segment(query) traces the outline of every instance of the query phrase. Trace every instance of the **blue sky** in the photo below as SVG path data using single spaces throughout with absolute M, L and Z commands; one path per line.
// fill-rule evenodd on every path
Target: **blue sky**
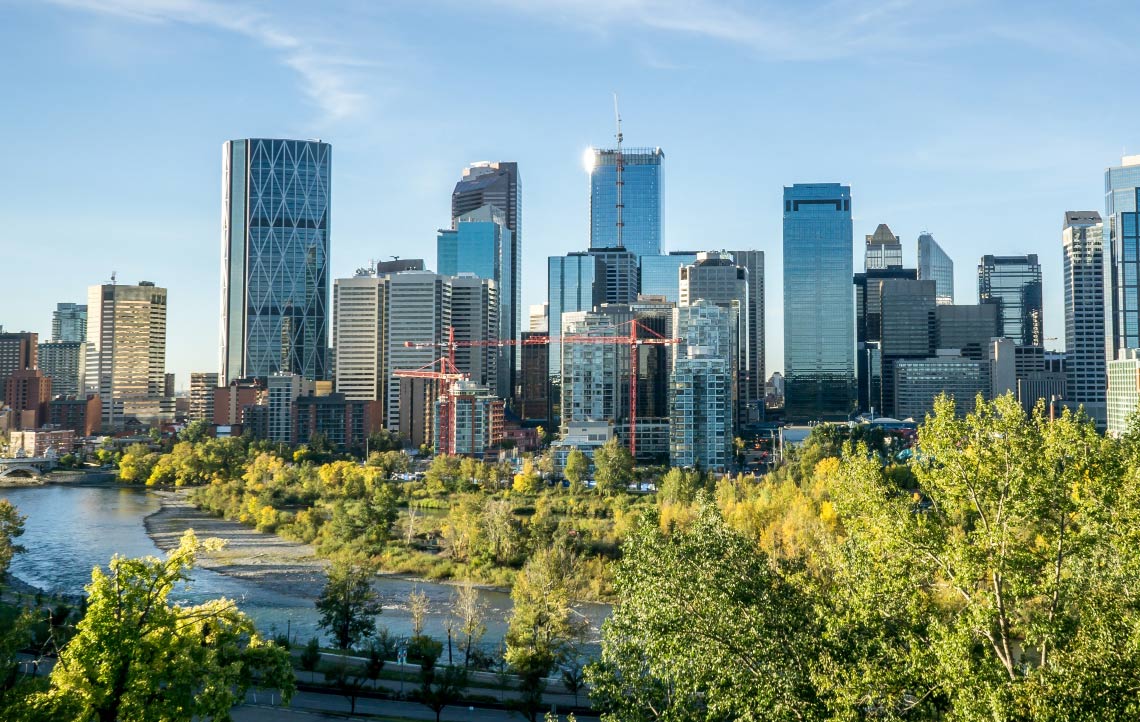
M 766 251 L 768 369 L 782 368 L 780 188 L 795 182 L 842 182 L 852 185 L 856 246 L 882 221 L 903 237 L 909 266 L 918 233 L 928 229 L 955 260 L 958 302 L 976 300 L 976 262 L 982 253 L 1039 253 L 1045 271 L 1046 335 L 1063 341 L 1060 227 L 1064 210 L 1103 209 L 1103 168 L 1140 149 L 1140 97 L 1134 92 L 1140 49 L 1135 35 L 1140 9 L 1130 3 L 990 3 L 970 0 L 785 2 L 714 0 L 348 0 L 320 3 L 187 0 L 0 0 L 0 71 L 5 172 L 0 177 L 0 258 L 7 269 L 0 319 L 6 329 L 48 332 L 55 302 L 84 300 L 86 289 L 117 272 L 121 282 L 151 280 L 170 289 L 168 365 L 184 388 L 190 371 L 216 370 L 218 326 L 221 143 L 237 137 L 319 137 L 333 144 L 332 266 L 336 278 L 375 258 L 422 255 L 433 265 L 436 229 L 449 223 L 449 192 L 466 162 L 487 159 L 518 160 L 524 190 L 524 304 L 544 301 L 546 256 L 584 248 L 588 239 L 588 203 L 582 151 L 613 139 L 612 91 L 620 93 L 626 142 L 663 148 L 665 249 L 756 248 Z

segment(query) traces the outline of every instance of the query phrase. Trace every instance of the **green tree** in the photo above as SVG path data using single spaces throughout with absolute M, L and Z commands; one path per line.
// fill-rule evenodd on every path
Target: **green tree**
M 198 443 L 202 441 L 208 437 L 208 432 L 210 427 L 208 422 L 204 420 L 197 420 L 189 423 L 178 433 L 178 440 L 183 442 Z
M 533 461 L 529 459 L 524 460 L 522 470 L 514 476 L 512 487 L 516 493 L 531 495 L 536 494 L 542 489 L 542 480 L 535 468 Z
M 310 679 L 312 679 L 312 674 L 317 668 L 322 657 L 318 638 L 312 637 L 302 650 L 299 656 L 299 662 L 302 670 L 310 672 Z
M 461 667 L 447 666 L 441 670 L 434 665 L 420 667 L 420 688 L 413 693 L 414 699 L 434 712 L 436 721 L 439 722 L 443 709 L 462 700 L 464 691 L 468 684 L 467 670 Z
M 378 595 L 371 585 L 372 571 L 366 567 L 341 561 L 330 568 L 327 581 L 316 603 L 320 616 L 318 626 L 331 634 L 338 648 L 344 650 L 351 648 L 362 639 L 374 635 L 376 628 L 376 618 L 383 609 Z
M 119 461 L 119 480 L 125 483 L 143 483 L 148 480 L 154 467 L 159 461 L 159 454 L 151 452 L 146 444 L 139 443 L 130 446 L 124 452 Z
M 605 496 L 611 496 L 615 494 L 625 492 L 633 478 L 633 471 L 634 461 L 628 449 L 619 443 L 615 437 L 594 452 L 595 477 L 597 489 Z
M 987 403 L 979 398 L 976 412 L 960 418 L 952 401 L 942 397 L 918 434 L 915 493 L 899 489 L 862 447 L 847 449 L 832 496 L 845 532 L 835 576 L 837 616 L 827 620 L 847 659 L 840 657 L 827 676 L 847 710 L 873 705 L 884 710 L 934 714 L 950 708 L 954 719 L 1049 720 L 1076 719 L 1130 719 L 1140 714 L 1140 612 L 1135 603 L 1135 580 L 1140 569 L 1140 502 L 1135 469 L 1122 468 L 1120 449 L 1100 437 L 1089 419 L 1067 413 L 1051 423 L 1040 406 L 1028 417 L 1011 394 Z
M 14 540 L 23 535 L 26 517 L 19 514 L 18 509 L 6 499 L 0 499 L 0 585 L 5 581 L 8 569 L 15 554 L 24 552 L 24 548 Z
M 580 490 L 583 482 L 589 472 L 589 461 L 583 452 L 575 448 L 568 453 L 563 473 L 565 477 L 570 484 L 571 491 L 575 493 Z
M 820 647 L 812 599 L 800 591 L 787 573 L 758 551 L 751 539 L 727 526 L 714 503 L 702 493 L 694 522 L 669 535 L 661 531 L 655 509 L 644 514 L 625 543 L 614 577 L 618 603 L 603 626 L 601 658 L 586 668 L 592 699 L 615 720 L 672 719 L 681 720 L 749 719 L 754 720 L 821 719 L 823 710 L 812 683 L 811 669 Z
M 230 709 L 244 698 L 246 690 L 253 684 L 279 688 L 287 701 L 293 691 L 293 674 L 287 651 L 259 637 L 250 619 L 238 611 L 233 601 L 221 599 L 190 607 L 171 605 L 167 598 L 176 585 L 187 580 L 197 553 L 213 544 L 202 545 L 189 530 L 178 547 L 164 559 L 113 557 L 107 575 L 96 566 L 88 587 L 87 612 L 78 625 L 76 636 L 64 647 L 50 676 L 50 688 L 29 698 L 26 711 L 30 719 L 65 719 L 107 722 L 126 720 L 230 719 Z

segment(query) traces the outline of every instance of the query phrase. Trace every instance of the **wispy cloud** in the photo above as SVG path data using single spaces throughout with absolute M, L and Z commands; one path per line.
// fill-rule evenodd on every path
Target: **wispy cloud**
M 304 91 L 330 120 L 340 120 L 356 115 L 363 109 L 366 97 L 355 89 L 350 77 L 352 69 L 369 63 L 345 55 L 342 49 L 311 38 L 302 36 L 284 27 L 268 14 L 245 7 L 236 2 L 212 2 L 208 0 L 49 0 L 56 5 L 103 15 L 110 15 L 136 22 L 161 23 L 175 23 L 216 28 L 252 39 L 278 55 L 282 63 L 298 74 Z

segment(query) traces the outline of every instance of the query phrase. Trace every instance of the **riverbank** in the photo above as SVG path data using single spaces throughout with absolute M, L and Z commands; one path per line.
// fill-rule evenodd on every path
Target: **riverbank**
M 200 539 L 218 538 L 226 542 L 224 549 L 199 555 L 198 565 L 202 568 L 252 582 L 279 592 L 317 599 L 325 582 L 327 562 L 319 558 L 312 546 L 259 531 L 235 521 L 219 518 L 197 508 L 186 499 L 184 492 L 163 491 L 154 493 L 160 498 L 161 508 L 143 519 L 147 534 L 159 549 L 166 551 L 177 547 L 186 529 L 193 529 Z

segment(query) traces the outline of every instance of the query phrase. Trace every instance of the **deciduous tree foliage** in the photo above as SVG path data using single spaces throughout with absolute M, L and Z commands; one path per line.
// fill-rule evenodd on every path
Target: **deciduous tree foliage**
M 632 481 L 634 461 L 628 449 L 620 443 L 615 437 L 594 452 L 595 479 L 597 488 L 602 494 L 609 496 L 626 491 L 628 484 Z
M 203 547 L 189 530 L 178 547 L 164 559 L 149 557 L 138 559 L 114 557 L 107 574 L 97 567 L 92 572 L 86 615 L 77 627 L 77 634 L 63 649 L 50 677 L 50 689 L 27 698 L 24 708 L 14 715 L 28 719 L 80 721 L 230 719 L 229 711 L 253 684 L 280 689 L 286 701 L 293 690 L 293 674 L 287 651 L 257 636 L 252 623 L 230 600 L 220 599 L 187 608 L 170 604 L 167 598 L 177 584 L 186 580 L 196 555 Z
M 371 584 L 372 571 L 364 566 L 341 562 L 330 568 L 327 581 L 316 603 L 320 616 L 318 625 L 331 634 L 338 648 L 349 649 L 363 639 L 374 635 L 376 630 L 376 618 L 382 611 L 381 600 Z

